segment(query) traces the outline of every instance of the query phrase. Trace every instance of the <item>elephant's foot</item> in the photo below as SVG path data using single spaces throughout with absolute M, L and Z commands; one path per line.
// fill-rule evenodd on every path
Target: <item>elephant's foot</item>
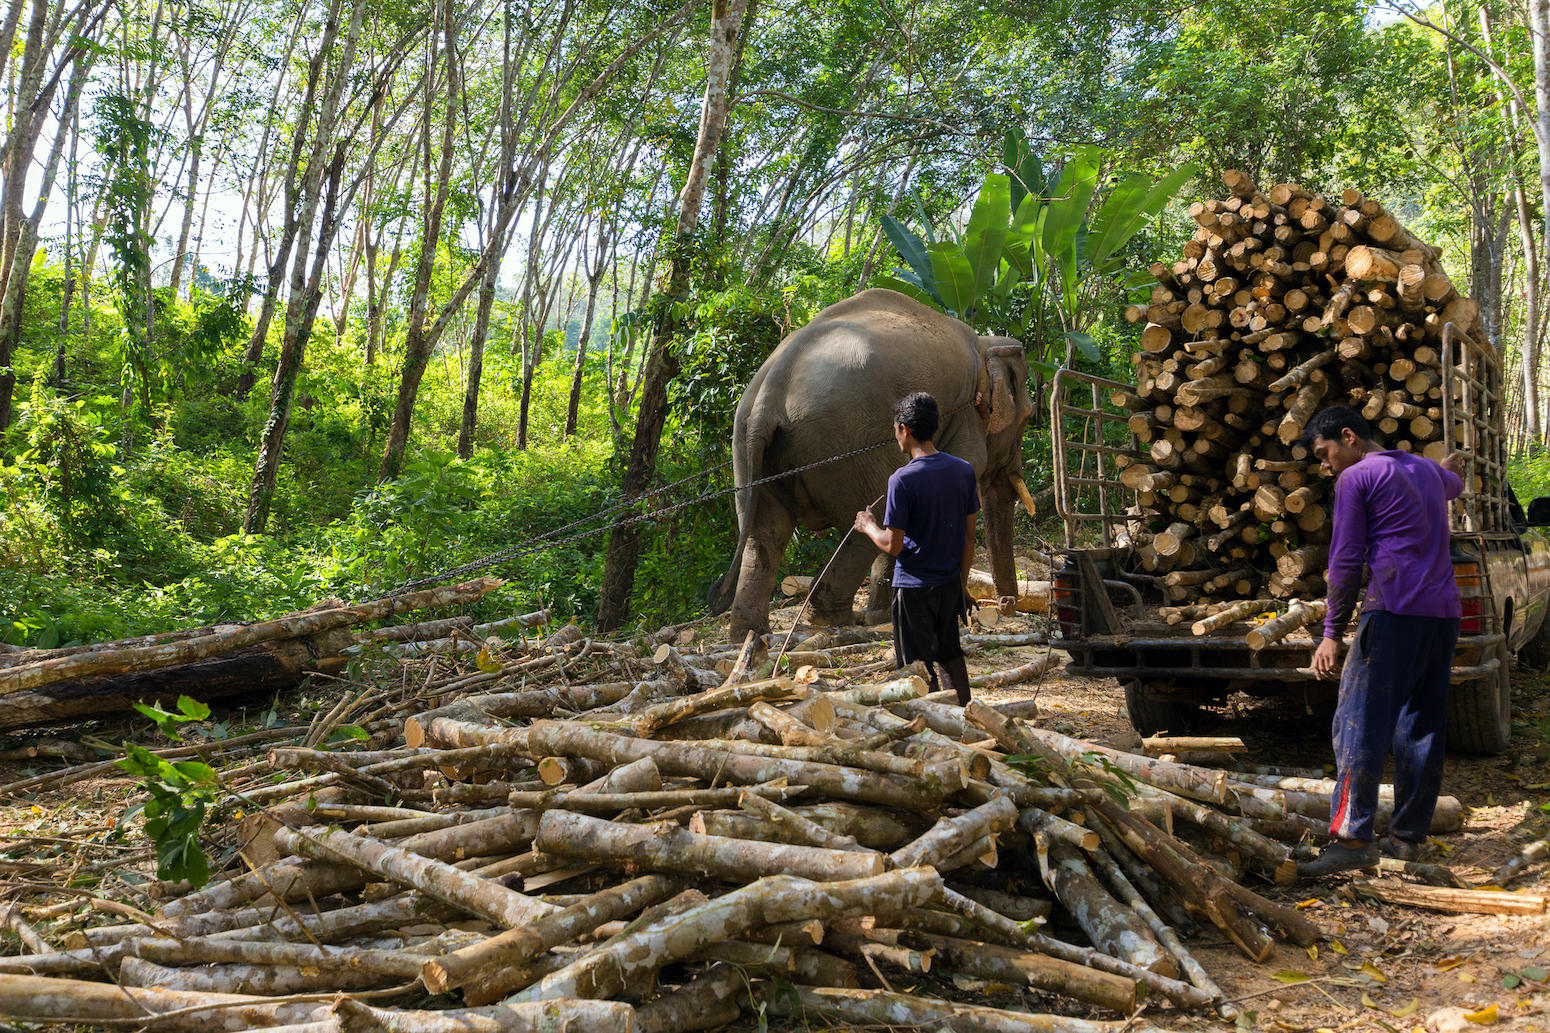
M 749 632 L 753 632 L 756 636 L 765 636 L 771 631 L 767 614 L 748 613 L 734 606 L 729 623 L 728 642 L 739 647 L 745 640 Z
M 871 626 L 891 624 L 892 620 L 891 607 L 886 606 L 880 609 L 869 608 L 865 613 L 864 620 L 865 625 Z
M 861 622 L 862 616 L 852 609 L 827 609 L 821 610 L 815 609 L 810 613 L 809 622 L 816 626 L 842 627 L 855 625 Z

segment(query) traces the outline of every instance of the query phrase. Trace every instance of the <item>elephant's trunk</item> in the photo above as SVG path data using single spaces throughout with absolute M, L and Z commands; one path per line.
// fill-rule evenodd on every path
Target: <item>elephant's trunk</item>
M 988 484 L 982 484 L 983 510 L 986 548 L 989 556 L 997 596 L 1016 596 L 1017 583 L 1012 544 L 1013 514 L 1014 497 L 1010 479 L 1002 476 L 992 478 Z

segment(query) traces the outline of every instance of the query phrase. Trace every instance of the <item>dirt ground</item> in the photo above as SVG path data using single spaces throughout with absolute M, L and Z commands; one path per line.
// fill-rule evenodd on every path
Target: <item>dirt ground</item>
M 1243 1011 L 1236 1023 L 1179 1013 L 1160 1004 L 1144 1009 L 1136 1020 L 1173 1030 L 1365 1031 L 1446 1033 L 1486 1027 L 1550 1032 L 1550 916 L 1523 918 L 1435 913 L 1355 899 L 1345 878 L 1321 884 L 1255 889 L 1301 907 L 1333 936 L 1309 952 L 1279 943 L 1269 964 L 1252 964 L 1210 928 L 1187 944 Z M 39 795 L 0 798 L 0 890 L 65 884 L 148 909 L 156 903 L 145 895 L 155 862 L 137 829 L 127 829 L 123 809 L 134 785 L 126 778 L 103 777 Z M 1478 886 L 1523 843 L 1550 829 L 1550 824 L 1550 742 L 1550 677 L 1522 670 L 1515 675 L 1515 741 L 1506 756 L 1494 758 L 1449 757 L 1443 790 L 1468 806 L 1463 830 L 1434 840 L 1434 859 Z M 1300 702 L 1240 700 L 1223 713 L 1213 733 L 1242 736 L 1256 762 L 1304 768 L 1330 767 L 1329 712 L 1309 712 Z M 1045 725 L 1095 742 L 1136 749 L 1139 740 L 1125 718 L 1122 692 L 1113 681 L 1064 677 L 1056 673 L 1041 684 L 979 694 L 987 702 L 1037 698 Z M 934 982 L 920 991 L 1002 1006 L 1046 1010 L 1035 994 L 969 982 Z M 73 738 L 118 743 L 127 735 L 154 746 L 142 720 L 116 720 L 72 730 Z M 1005 669 L 1034 659 L 1037 648 L 971 648 L 970 673 Z M 328 705 L 327 690 L 305 690 L 270 719 L 292 722 Z M 0 759 L 0 785 L 53 765 Z M 1545 865 L 1514 882 L 1515 891 L 1550 893 Z M 237 731 L 254 728 L 259 711 L 216 713 Z M 1037 618 L 1012 618 L 996 631 L 1035 630 Z M 0 754 L 36 737 L 0 737 Z M 773 614 L 777 628 L 788 624 L 795 607 Z M 894 989 L 910 989 L 909 977 L 891 979 Z M 780 1027 L 769 1028 L 835 1028 L 819 1024 Z
M 1289 888 L 1255 887 L 1280 901 L 1300 905 L 1334 937 L 1310 952 L 1279 942 L 1268 964 L 1253 964 L 1212 929 L 1188 944 L 1244 1013 L 1237 1023 L 1183 1020 L 1162 1010 L 1146 1018 L 1174 1029 L 1245 1029 L 1275 1031 L 1425 1031 L 1435 1033 L 1486 1028 L 1494 1005 L 1496 1029 L 1550 1032 L 1550 916 L 1447 915 L 1354 897 L 1347 878 Z M 1462 830 L 1432 839 L 1432 861 L 1449 867 L 1470 885 L 1480 885 L 1524 843 L 1550 830 L 1550 788 L 1550 676 L 1522 670 L 1515 673 L 1514 740 L 1505 757 L 1448 757 L 1443 790 L 1468 807 Z M 1236 699 L 1207 733 L 1242 737 L 1254 760 L 1267 764 L 1333 770 L 1328 709 L 1309 711 L 1300 702 Z M 1018 688 L 984 695 L 986 702 L 1037 697 L 1045 725 L 1078 737 L 1122 748 L 1139 749 L 1139 738 L 1126 720 L 1122 691 L 1112 680 L 1058 676 L 1033 692 Z M 1002 650 L 973 657 L 970 673 L 1011 665 L 1022 650 Z M 1534 894 L 1550 893 L 1543 864 L 1513 882 L 1511 889 Z

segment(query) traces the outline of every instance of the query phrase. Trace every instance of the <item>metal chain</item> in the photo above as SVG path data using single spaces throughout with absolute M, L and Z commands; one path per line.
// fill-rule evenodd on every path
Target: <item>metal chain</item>
M 704 469 L 671 483 L 619 502 L 595 513 L 538 535 L 519 545 L 506 548 L 431 576 L 408 582 L 393 591 L 391 596 L 450 581 L 504 562 L 671 515 L 698 504 L 788 478 L 828 464 L 852 458 L 896 442 L 891 436 L 885 439 L 737 486 L 705 492 L 681 502 L 626 518 L 618 522 L 567 534 L 563 534 L 623 510 L 638 506 L 655 497 L 732 465 L 732 459 Z M 967 402 L 942 415 L 943 421 L 975 403 Z

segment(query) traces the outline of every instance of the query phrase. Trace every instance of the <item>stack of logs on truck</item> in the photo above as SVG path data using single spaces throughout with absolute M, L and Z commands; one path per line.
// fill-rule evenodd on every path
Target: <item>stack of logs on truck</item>
M 1131 305 L 1126 318 L 1143 322 L 1133 387 L 1066 372 L 1055 383 L 1057 506 L 1067 521 L 1067 546 L 1076 545 L 1082 519 L 1101 521 L 1106 549 L 1068 558 L 1066 575 L 1055 579 L 1055 600 L 1076 672 L 1113 675 L 1126 682 L 1132 720 L 1144 731 L 1188 725 L 1193 706 L 1239 689 L 1274 693 L 1270 674 L 1307 685 L 1307 647 L 1286 638 L 1321 619 L 1332 485 L 1301 439 L 1310 416 L 1327 405 L 1344 404 L 1361 411 L 1384 446 L 1440 459 L 1455 448 L 1469 454 L 1464 494 L 1453 506 L 1455 557 L 1466 599 L 1466 632 L 1496 633 L 1493 641 L 1477 641 L 1463 676 L 1490 682 L 1497 697 L 1458 739 L 1465 748 L 1490 752 L 1504 748 L 1508 731 L 1504 629 L 1512 614 L 1501 584 L 1494 589 L 1491 549 L 1510 538 L 1525 583 L 1517 592 L 1538 625 L 1543 599 L 1531 599 L 1528 567 L 1546 559 L 1528 550 L 1514 528 L 1521 518 L 1506 483 L 1500 363 L 1480 323 L 1478 306 L 1458 291 L 1439 263 L 1439 249 L 1413 236 L 1382 204 L 1348 188 L 1338 202 L 1288 183 L 1262 191 L 1243 173 L 1223 177 L 1231 197 L 1191 205 L 1198 228 L 1174 264 L 1156 263 L 1150 305 Z M 1157 651 L 1191 633 L 1216 637 L 1225 650 Z M 1093 653 L 1105 634 L 1128 638 L 1121 652 Z M 1119 619 L 1109 596 L 1136 605 L 1130 619 Z M 1151 653 L 1135 645 L 1163 635 Z M 1510 643 L 1535 629 L 1524 623 Z
M 1151 306 L 1132 305 L 1126 317 L 1147 323 L 1136 355 L 1136 389 L 1119 400 L 1134 411 L 1129 423 L 1144 453 L 1120 471 L 1120 482 L 1136 491 L 1139 514 L 1152 533 L 1138 547 L 1146 569 L 1163 573 L 1173 599 L 1183 601 L 1312 598 L 1321 596 L 1328 535 L 1327 488 L 1301 439 L 1310 415 L 1338 402 L 1360 410 L 1387 446 L 1441 459 L 1445 453 L 1444 423 L 1451 401 L 1442 396 L 1443 327 L 1451 323 L 1475 342 L 1485 343 L 1475 302 L 1460 295 L 1438 262 L 1438 250 L 1412 236 L 1382 205 L 1348 189 L 1338 204 L 1283 182 L 1262 195 L 1242 172 L 1223 176 L 1233 197 L 1189 206 L 1199 228 L 1173 266 L 1157 262 Z M 1497 389 L 1498 367 L 1491 363 L 1488 391 Z

